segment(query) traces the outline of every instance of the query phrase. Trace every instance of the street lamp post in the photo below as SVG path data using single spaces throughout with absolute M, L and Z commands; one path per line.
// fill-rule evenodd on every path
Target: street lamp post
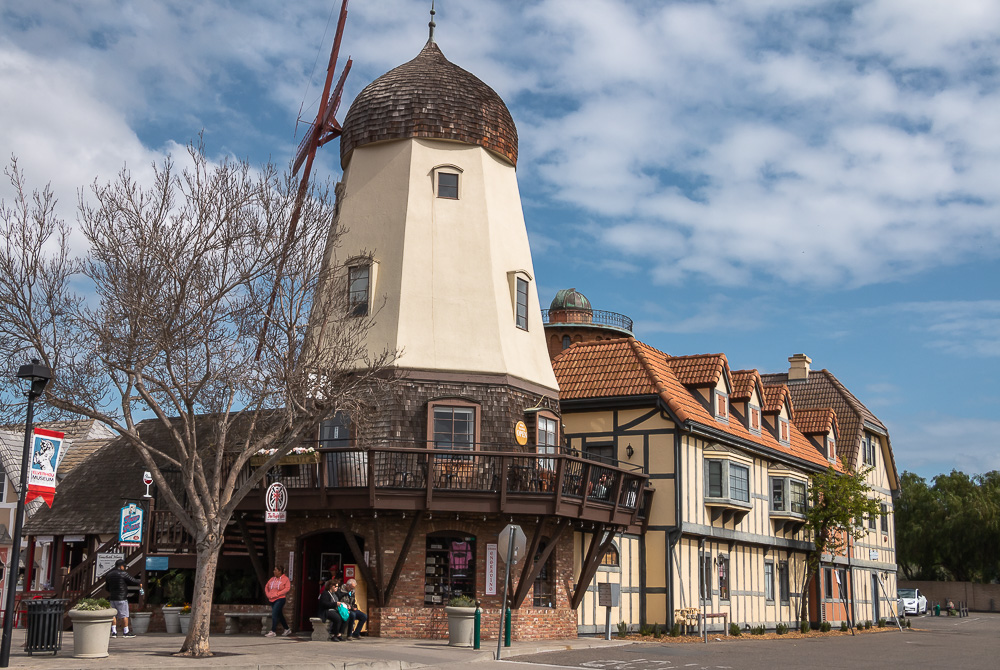
M 20 558 L 20 547 L 23 528 L 24 514 L 33 423 L 34 400 L 43 394 L 45 386 L 51 378 L 51 370 L 37 360 L 32 360 L 31 364 L 21 365 L 16 376 L 20 379 L 32 382 L 27 393 L 28 399 L 20 478 L 20 486 L 8 575 L 6 599 L 4 613 L 3 636 L 0 646 L 0 667 L 8 668 L 13 627 L 16 584 Z

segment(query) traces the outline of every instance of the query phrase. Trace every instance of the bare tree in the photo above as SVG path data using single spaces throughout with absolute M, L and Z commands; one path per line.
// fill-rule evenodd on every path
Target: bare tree
M 219 549 L 234 509 L 278 460 L 336 411 L 357 412 L 383 390 L 393 351 L 370 357 L 364 339 L 374 317 L 349 315 L 344 268 L 323 267 L 324 252 L 340 235 L 329 187 L 313 187 L 301 203 L 301 219 L 293 235 L 287 230 L 299 184 L 269 164 L 255 171 L 246 161 L 209 162 L 201 145 L 189 147 L 190 166 L 179 170 L 170 158 L 154 168 L 153 184 L 141 185 L 124 169 L 113 182 L 91 186 L 91 198 L 79 197 L 78 219 L 87 250 L 74 254 L 70 244 L 76 233 L 56 215 L 56 202 L 49 189 L 29 193 L 15 159 L 7 171 L 16 196 L 0 207 L 0 224 L 5 242 L 0 250 L 0 360 L 11 368 L 29 357 L 39 357 L 55 374 L 44 396 L 50 411 L 87 416 L 107 423 L 140 453 L 167 505 L 196 542 L 197 558 L 191 627 L 180 653 L 195 656 L 209 655 L 209 616 Z M 144 439 L 136 424 L 153 416 L 169 436 L 168 445 Z M 14 385 L 4 393 L 0 410 L 10 422 L 23 414 Z M 252 457 L 272 448 L 274 455 L 244 478 Z M 171 488 L 160 466 L 181 471 L 181 484 Z

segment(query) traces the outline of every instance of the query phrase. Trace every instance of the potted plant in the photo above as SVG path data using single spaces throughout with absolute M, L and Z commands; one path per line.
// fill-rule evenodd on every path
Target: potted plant
M 472 597 L 462 595 L 452 598 L 444 609 L 448 616 L 449 638 L 449 646 L 456 646 L 469 647 L 473 646 L 473 638 L 476 608 L 476 602 Z
M 132 632 L 138 635 L 143 635 L 148 633 L 149 626 L 152 613 L 144 608 L 137 605 L 136 607 L 130 607 L 129 627 Z
M 190 604 L 185 604 L 182 608 L 178 616 L 180 631 L 181 634 L 187 635 L 189 630 L 191 615 L 191 608 Z
M 180 626 L 179 615 L 184 606 L 184 603 L 171 600 L 162 609 L 166 629 L 167 634 L 176 634 L 180 633 Z
M 108 656 L 111 624 L 117 612 L 106 599 L 81 598 L 67 614 L 72 622 L 74 641 L 74 657 L 81 658 L 100 658 Z

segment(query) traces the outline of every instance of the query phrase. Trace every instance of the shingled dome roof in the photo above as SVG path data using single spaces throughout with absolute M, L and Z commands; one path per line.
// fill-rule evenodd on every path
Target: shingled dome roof
M 434 41 L 428 41 L 417 57 L 379 77 L 358 94 L 346 116 L 340 141 L 341 165 L 345 167 L 353 150 L 370 143 L 392 140 L 422 137 L 457 141 L 481 146 L 501 156 L 516 166 L 517 155 L 517 130 L 508 109 L 497 93 L 474 75 L 448 61 Z

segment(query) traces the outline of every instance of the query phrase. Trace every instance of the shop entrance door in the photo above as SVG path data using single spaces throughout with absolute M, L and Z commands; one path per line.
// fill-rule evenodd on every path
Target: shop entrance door
M 316 534 L 303 538 L 298 564 L 301 571 L 299 609 L 300 628 L 311 617 L 316 616 L 319 598 L 326 580 L 333 578 L 339 582 L 343 582 L 343 568 L 345 564 L 357 563 L 342 532 L 330 531 Z M 363 552 L 363 539 L 358 536 L 357 541 Z

